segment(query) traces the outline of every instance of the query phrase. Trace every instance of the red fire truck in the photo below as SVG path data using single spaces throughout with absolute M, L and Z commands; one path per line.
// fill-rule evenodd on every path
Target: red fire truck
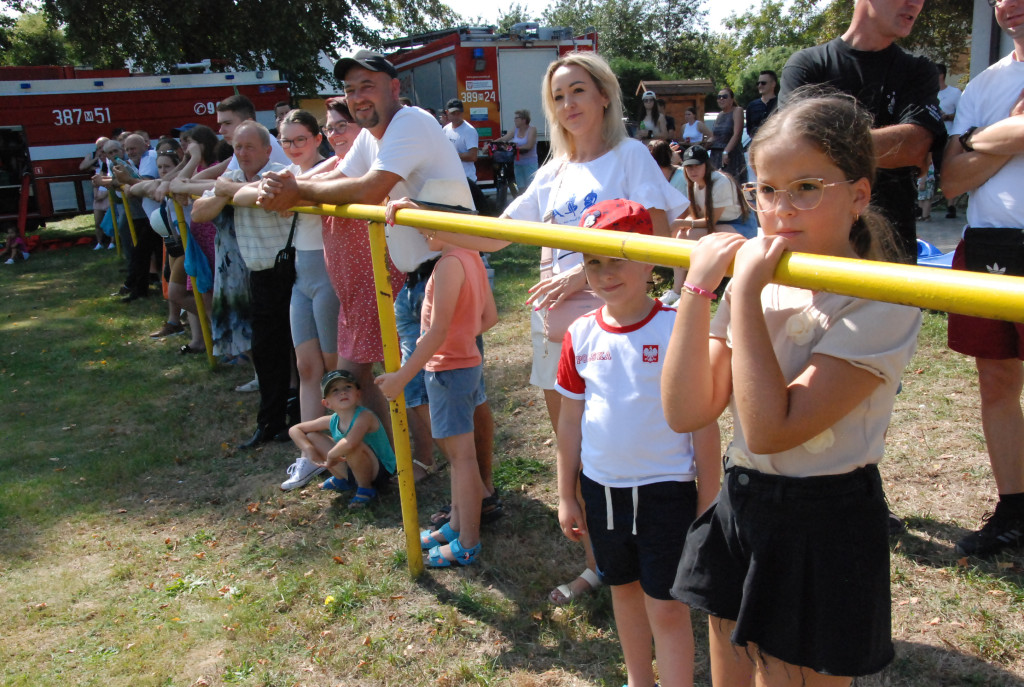
M 289 90 L 276 71 L 133 76 L 126 70 L 96 70 L 71 67 L 0 67 L 0 224 L 18 219 L 23 188 L 28 188 L 26 220 L 33 227 L 53 218 L 89 212 L 92 204 L 91 172 L 81 173 L 78 166 L 100 136 L 111 136 L 115 129 L 144 130 L 156 139 L 187 123 L 205 124 L 217 131 L 215 103 L 238 92 L 248 97 L 257 108 L 257 119 L 269 127 L 274 127 L 274 103 L 289 99 Z
M 575 50 L 597 50 L 597 35 L 593 27 L 576 36 L 570 27 L 540 27 L 535 21 L 515 25 L 508 34 L 496 34 L 494 27 L 460 27 L 396 39 L 385 44 L 386 48 L 396 50 L 387 58 L 395 65 L 402 83 L 401 92 L 419 106 L 441 111 L 449 99 L 458 98 L 464 102 L 466 119 L 476 128 L 482 143 L 492 140 L 513 127 L 513 114 L 518 108 L 531 111 L 531 124 L 537 128 L 538 140 L 545 142 L 549 137 L 542 106 L 540 87 L 548 64 L 563 54 Z M 491 179 L 490 162 L 488 158 L 477 165 L 480 180 Z

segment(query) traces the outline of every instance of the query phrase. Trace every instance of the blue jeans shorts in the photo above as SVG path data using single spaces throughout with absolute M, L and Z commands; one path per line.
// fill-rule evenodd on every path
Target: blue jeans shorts
M 406 283 L 397 295 L 394 307 L 401 352 L 402 363 L 404 364 L 415 350 L 417 341 L 421 333 L 421 311 L 425 293 L 426 279 L 417 282 L 411 289 Z M 406 406 L 410 408 L 429 403 L 424 382 L 424 372 L 420 369 L 407 385 L 404 390 Z
M 430 406 L 431 430 L 433 438 L 439 439 L 474 432 L 473 415 L 477 406 L 486 401 L 486 396 L 482 390 L 482 364 L 473 367 L 425 373 L 425 383 Z

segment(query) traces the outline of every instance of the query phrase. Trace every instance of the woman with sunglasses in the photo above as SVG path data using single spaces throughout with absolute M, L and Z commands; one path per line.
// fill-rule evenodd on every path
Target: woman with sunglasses
M 747 182 L 747 174 L 742 142 L 744 115 L 743 109 L 736 105 L 734 93 L 728 86 L 721 88 L 716 99 L 721 110 L 716 119 L 713 131 L 713 136 L 710 146 L 711 160 L 715 167 L 728 173 L 740 184 Z

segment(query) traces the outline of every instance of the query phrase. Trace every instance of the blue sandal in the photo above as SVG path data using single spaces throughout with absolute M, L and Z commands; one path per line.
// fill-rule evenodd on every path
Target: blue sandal
M 428 550 L 457 540 L 459 536 L 459 532 L 453 530 L 448 522 L 436 531 L 444 537 L 445 541 L 441 542 L 432 536 L 433 532 L 428 529 L 422 531 L 420 535 L 421 549 Z
M 331 476 L 321 484 L 321 490 L 330 490 L 340 492 L 345 492 L 350 491 L 355 488 L 354 484 L 350 483 L 347 479 L 339 478 L 335 476 Z
M 473 564 L 476 556 L 480 551 L 481 547 L 480 543 L 468 549 L 464 549 L 457 538 L 448 544 L 450 548 L 450 552 L 454 556 L 455 560 L 451 561 L 444 557 L 441 551 L 441 545 L 436 546 L 431 549 L 428 554 L 427 565 L 433 568 L 442 568 L 451 567 L 455 564 L 462 566 L 467 566 Z
M 357 487 L 356 494 L 349 502 L 348 507 L 351 509 L 361 509 L 366 507 L 370 502 L 376 498 L 378 493 L 375 488 L 365 487 Z

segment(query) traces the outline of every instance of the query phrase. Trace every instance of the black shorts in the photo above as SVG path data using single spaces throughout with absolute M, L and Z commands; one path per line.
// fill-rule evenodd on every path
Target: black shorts
M 858 677 L 879 671 L 892 660 L 890 579 L 886 505 L 877 466 L 870 465 L 843 475 L 803 478 L 782 477 L 736 467 L 727 468 L 722 491 L 712 507 L 698 518 L 689 532 L 672 591 L 674 597 L 713 616 L 737 622 L 730 640 L 741 647 L 752 641 L 769 656 L 825 674 Z
M 599 575 L 605 584 L 620 585 L 639 581 L 645 594 L 658 600 L 672 600 L 671 589 L 687 532 L 695 517 L 697 497 L 695 482 L 669 481 L 637 487 L 636 516 L 634 517 L 633 488 L 607 488 L 611 495 L 613 529 L 608 528 L 606 487 L 580 473 L 581 492 L 585 502 L 587 528 L 591 538 Z

